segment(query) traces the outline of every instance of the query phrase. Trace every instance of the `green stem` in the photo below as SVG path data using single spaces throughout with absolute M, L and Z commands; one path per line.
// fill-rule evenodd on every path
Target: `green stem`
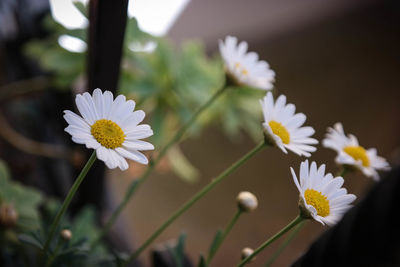
M 223 232 L 217 243 L 213 249 L 210 252 L 207 259 L 207 264 L 208 266 L 226 237 L 229 233 L 233 227 L 236 223 L 240 216 L 242 215 L 243 211 L 241 208 L 239 208 L 230 222 Z
M 74 196 L 80 185 L 86 176 L 91 167 L 95 161 L 96 159 L 96 153 L 94 150 L 93 152 L 86 164 L 72 186 L 65 199 L 60 210 L 58 212 L 50 228 L 50 230 L 44 246 L 43 249 L 43 253 L 46 254 L 48 250 L 55 233 L 63 216 Z
M 303 221 L 305 219 L 299 215 L 300 216 L 298 216 L 286 226 L 268 240 L 261 245 L 250 255 L 239 263 L 237 266 L 238 267 L 244 266 L 247 263 L 254 257 L 264 249 L 292 228 Z
M 265 265 L 265 267 L 269 267 L 279 256 L 286 248 L 297 235 L 298 233 L 302 228 L 305 224 L 306 221 L 301 221 L 290 234 L 279 247 L 276 252 L 272 255 Z
M 179 141 L 185 133 L 190 126 L 194 123 L 201 113 L 202 113 L 228 88 L 224 86 L 219 90 L 203 105 L 194 113 L 190 120 L 185 123 L 172 138 L 160 151 L 160 152 L 155 160 L 151 162 L 149 166 L 146 170 L 141 177 L 131 183 L 128 188 L 123 199 L 116 209 L 112 214 L 108 220 L 100 233 L 97 237 L 92 243 L 91 247 L 93 248 L 104 235 L 108 233 L 114 223 L 139 187 L 149 176 L 152 172 L 155 167 L 161 160 L 165 155 L 170 147 Z
M 162 224 L 134 253 L 132 253 L 123 266 L 127 266 L 129 262 L 137 258 L 143 250 L 147 248 L 167 227 L 179 217 L 194 204 L 228 176 L 241 166 L 269 144 L 267 142 L 263 141 L 253 149 L 240 159 L 233 164 L 223 172 L 219 176 L 213 180 L 190 199 L 185 203 Z

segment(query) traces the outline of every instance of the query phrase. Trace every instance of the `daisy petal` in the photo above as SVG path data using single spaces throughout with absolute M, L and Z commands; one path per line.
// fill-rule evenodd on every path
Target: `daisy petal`
M 115 149 L 120 155 L 124 157 L 135 161 L 142 164 L 148 164 L 148 159 L 141 153 L 137 151 L 133 150 L 129 150 L 119 147 Z

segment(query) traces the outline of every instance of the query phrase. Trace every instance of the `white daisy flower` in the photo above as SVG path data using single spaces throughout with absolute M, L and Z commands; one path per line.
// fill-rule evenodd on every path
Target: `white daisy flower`
M 337 151 L 338 154 L 335 160 L 338 164 L 351 166 L 356 168 L 362 171 L 365 176 L 372 177 L 375 181 L 379 181 L 379 175 L 377 170 L 386 170 L 390 169 L 389 165 L 385 159 L 377 155 L 377 151 L 374 147 L 367 150 L 364 147 L 360 146 L 357 139 L 354 135 L 350 134 L 347 137 L 344 132 L 343 127 L 341 123 L 336 123 L 333 128 L 328 128 L 328 133 L 326 134 L 326 138 L 322 141 L 324 147 L 330 148 Z
M 336 224 L 341 218 L 344 213 L 352 206 L 351 204 L 356 198 L 356 196 L 352 194 L 347 194 L 347 190 L 342 187 L 344 180 L 342 177 L 335 177 L 330 173 L 325 174 L 325 165 L 323 164 L 318 169 L 315 161 L 309 166 L 308 159 L 300 164 L 300 177 L 299 181 L 292 167 L 290 168 L 294 181 L 300 193 L 299 197 L 300 197 L 299 205 L 302 216 L 316 220 L 322 224 L 326 224 L 330 226 Z
M 219 45 L 220 52 L 225 63 L 226 70 L 229 76 L 236 84 L 249 86 L 265 90 L 271 90 L 273 87 L 273 83 L 275 79 L 275 72 L 271 70 L 269 64 L 265 61 L 259 60 L 257 52 L 247 52 L 248 43 L 243 41 L 238 44 L 238 39 L 235 37 L 227 36 L 224 43 L 221 39 Z
M 135 102 L 131 100 L 126 100 L 125 96 L 119 95 L 113 101 L 113 94 L 109 91 L 102 92 L 100 89 L 95 89 L 92 96 L 87 92 L 82 95 L 78 94 L 75 101 L 78 109 L 82 117 L 69 110 L 64 111 L 64 118 L 70 125 L 64 129 L 71 135 L 74 142 L 81 144 L 85 144 L 87 148 L 91 148 L 96 150 L 96 154 L 99 159 L 105 162 L 106 166 L 111 169 L 118 167 L 122 170 L 128 169 L 127 158 L 143 164 L 148 164 L 148 158 L 138 151 L 153 150 L 154 146 L 147 142 L 139 140 L 153 135 L 153 132 L 149 125 L 139 123 L 143 121 L 145 114 L 142 110 L 134 111 L 135 106 Z
M 319 142 L 315 139 L 310 137 L 316 131 L 311 127 L 300 127 L 306 121 L 306 116 L 302 113 L 295 114 L 295 105 L 291 104 L 286 104 L 286 97 L 282 95 L 278 97 L 275 103 L 271 92 L 268 92 L 264 99 L 260 101 L 264 116 L 265 121 L 263 125 L 265 129 L 265 133 L 270 142 L 281 149 L 286 154 L 288 149 L 300 156 L 304 156 L 308 157 L 312 154 L 308 152 L 313 152 L 317 149 L 313 146 Z

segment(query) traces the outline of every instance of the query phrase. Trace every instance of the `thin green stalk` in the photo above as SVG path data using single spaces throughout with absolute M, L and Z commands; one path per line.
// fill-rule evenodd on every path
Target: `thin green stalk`
M 226 85 L 219 90 L 204 104 L 196 111 L 193 115 L 178 131 L 172 138 L 160 151 L 157 157 L 154 161 L 150 162 L 149 166 L 146 170 L 141 177 L 131 183 L 128 188 L 123 199 L 108 220 L 100 233 L 96 239 L 92 243 L 92 249 L 104 235 L 108 233 L 113 224 L 128 203 L 131 198 L 137 190 L 142 183 L 147 179 L 155 167 L 161 160 L 165 155 L 171 146 L 178 142 L 182 137 L 190 126 L 195 122 L 199 115 L 209 107 L 227 88 Z
M 263 141 L 253 149 L 240 159 L 233 164 L 223 172 L 219 176 L 213 180 L 190 199 L 185 203 L 162 224 L 134 253 L 132 253 L 123 266 L 127 266 L 127 264 L 138 257 L 142 251 L 148 247 L 167 227 L 179 217 L 194 204 L 232 173 L 246 162 L 269 144 L 267 142 Z
M 228 225 L 223 232 L 216 245 L 215 246 L 210 252 L 207 259 L 207 264 L 208 266 L 215 255 L 221 245 L 226 237 L 229 233 L 238 220 L 241 215 L 243 214 L 243 210 L 240 208 L 238 208 L 238 209 L 234 216 Z
M 50 228 L 50 230 L 45 243 L 43 250 L 44 256 L 48 251 L 49 247 L 52 240 L 56 231 L 63 216 L 74 196 L 80 185 L 86 176 L 91 167 L 95 161 L 96 159 L 96 153 L 94 150 L 93 152 L 86 164 L 77 178 L 72 186 L 65 199 L 60 210 L 58 212 Z
M 299 215 L 300 216 L 298 216 L 286 226 L 273 236 L 261 245 L 249 256 L 240 262 L 237 266 L 238 267 L 244 266 L 247 263 L 254 257 L 264 249 L 272 243 L 279 238 L 284 234 L 295 226 L 300 223 L 305 219 Z
M 304 220 L 298 224 L 290 234 L 279 247 L 276 252 L 272 255 L 265 265 L 265 267 L 269 267 L 280 255 L 286 248 L 297 235 L 302 228 L 305 224 L 306 221 Z

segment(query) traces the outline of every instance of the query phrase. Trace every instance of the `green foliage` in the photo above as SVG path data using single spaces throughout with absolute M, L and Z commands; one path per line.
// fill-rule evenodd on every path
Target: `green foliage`
M 52 73 L 53 82 L 55 87 L 64 90 L 68 90 L 84 75 L 85 61 L 85 53 L 77 53 L 68 51 L 61 47 L 58 42 L 60 36 L 65 35 L 77 38 L 82 41 L 86 41 L 86 30 L 82 29 L 68 29 L 58 24 L 49 16 L 45 18 L 44 23 L 47 29 L 50 33 L 46 39 L 36 40 L 29 42 L 25 48 L 26 53 L 31 57 L 37 59 L 40 65 L 46 70 Z
M 55 259 L 54 266 L 58 266 L 61 262 L 67 266 L 115 266 L 115 258 L 112 254 L 108 253 L 104 246 L 100 245 L 95 248 L 95 250 L 90 250 L 90 241 L 94 239 L 99 234 L 99 230 L 96 223 L 96 216 L 94 208 L 86 206 L 76 215 L 73 221 L 65 221 L 63 229 L 70 229 L 72 233 L 72 238 L 70 241 L 64 242 Z M 59 238 L 58 242 L 62 242 L 62 238 Z M 53 246 L 53 251 L 56 249 Z
M 200 267 L 207 267 L 207 264 L 205 259 L 203 255 L 200 255 L 200 257 L 199 262 L 197 266 Z
M 24 233 L 19 235 L 18 238 L 21 242 L 31 246 L 40 250 L 43 248 L 43 240 L 40 230 L 38 231 L 33 231 L 30 233 L 26 234 Z
M 48 229 L 61 204 L 57 201 L 49 199 L 45 200 L 40 192 L 11 180 L 9 172 L 4 162 L 0 160 L 0 210 L 10 206 L 16 211 L 17 217 L 16 223 L 10 224 L 11 223 L 4 224 L 4 216 L 10 214 L 2 211 L 0 221 L 0 246 L 4 249 L 0 253 L 0 265 L 5 263 L 15 257 L 21 258 L 21 262 L 14 262 L 7 266 L 26 266 L 22 263 L 22 259 L 27 262 L 40 262 L 40 253 L 46 239 Z M 95 209 L 86 205 L 72 220 L 66 217 L 58 230 L 59 233 L 63 229 L 69 229 L 72 233 L 72 237 L 70 241 L 63 240 L 60 236 L 53 241 L 50 247 L 50 254 L 47 255 L 48 258 L 54 257 L 52 266 L 116 266 L 119 256 L 109 253 L 102 243 L 95 247 L 95 249 L 91 250 L 89 241 L 93 240 L 100 232 L 97 226 Z
M 52 243 L 50 247 L 50 252 L 45 259 L 52 259 L 52 266 L 115 266 L 118 259 L 115 255 L 109 253 L 103 245 L 96 246 L 92 251 L 90 245 L 90 241 L 94 239 L 99 233 L 95 217 L 95 211 L 92 207 L 86 206 L 75 216 L 74 220 L 64 219 L 63 223 L 58 232 L 60 233 L 62 229 L 69 229 L 72 234 L 71 240 L 65 240 L 59 235 Z M 29 246 L 24 249 L 34 248 L 38 252 L 42 249 L 47 236 L 47 232 L 45 227 L 51 223 L 51 219 L 55 216 L 60 204 L 53 201 L 48 201 L 43 210 L 50 213 L 42 216 L 43 227 L 39 230 L 24 233 L 19 235 L 18 238 L 21 243 Z
M 179 148 L 180 147 L 176 146 L 170 149 L 168 153 L 169 153 L 170 159 L 170 163 L 172 170 L 186 181 L 190 183 L 193 183 L 197 181 L 199 177 L 199 172 L 187 159 Z
M 223 233 L 223 230 L 219 229 L 216 233 L 212 242 L 209 249 L 209 255 L 214 255 L 215 252 L 218 247 L 219 244 Z
M 43 199 L 40 193 L 34 189 L 23 186 L 20 184 L 11 180 L 10 179 L 8 170 L 4 162 L 0 160 L 0 209 L 5 209 L 3 208 L 9 207 L 14 210 L 15 210 L 17 218 L 16 225 L 15 224 L 16 230 L 21 231 L 32 230 L 39 227 L 39 222 L 40 216 L 38 211 L 38 207 Z
M 174 258 L 175 264 L 176 267 L 183 267 L 184 263 L 184 259 L 185 255 L 184 249 L 186 237 L 186 235 L 185 233 L 181 233 L 177 241 L 177 244 L 174 246 L 168 246 L 169 251 L 170 251 Z

